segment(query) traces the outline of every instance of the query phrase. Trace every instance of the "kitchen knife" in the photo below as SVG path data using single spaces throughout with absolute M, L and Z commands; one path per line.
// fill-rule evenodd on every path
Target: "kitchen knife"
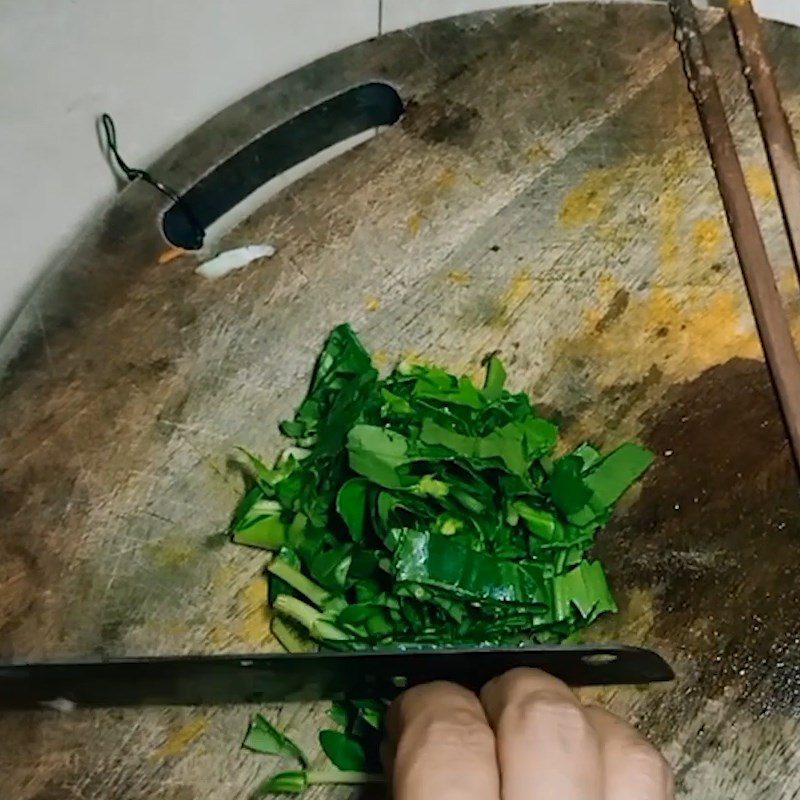
M 123 658 L 98 660 L 0 664 L 0 709 L 12 709 L 139 706 L 144 705 L 208 705 L 279 702 L 350 698 L 392 698 L 405 688 L 436 680 L 447 680 L 478 690 L 489 679 L 517 667 L 537 667 L 573 685 L 642 684 L 670 680 L 675 676 L 670 666 L 656 653 L 647 649 L 612 645 L 585 645 L 581 646 L 536 646 L 524 648 L 500 648 L 271 654 Z

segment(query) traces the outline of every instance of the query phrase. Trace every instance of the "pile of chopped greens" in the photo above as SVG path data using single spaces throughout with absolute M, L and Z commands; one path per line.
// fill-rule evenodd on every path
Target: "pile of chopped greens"
M 317 646 L 346 650 L 391 647 L 469 646 L 561 642 L 616 606 L 600 562 L 586 555 L 599 528 L 608 520 L 618 499 L 650 466 L 652 453 L 630 442 L 604 455 L 587 442 L 568 453 L 557 454 L 558 427 L 535 412 L 527 395 L 505 389 L 506 372 L 497 355 L 488 356 L 483 387 L 435 366 L 401 363 L 383 379 L 352 329 L 345 324 L 333 330 L 318 359 L 310 388 L 293 419 L 280 426 L 291 442 L 272 468 L 243 450 L 250 483 L 231 524 L 234 542 L 271 551 L 269 601 L 273 611 L 273 633 L 289 652 Z M 312 774 L 304 770 L 301 778 L 291 778 L 301 790 Z M 286 791 L 284 784 L 264 791 Z
M 355 333 L 346 324 L 333 330 L 319 358 L 309 392 L 293 418 L 280 428 L 292 441 L 272 469 L 248 454 L 253 482 L 235 513 L 233 541 L 271 551 L 270 604 L 276 613 L 274 634 L 289 651 L 304 649 L 308 640 L 339 649 L 432 645 L 477 645 L 559 641 L 616 607 L 600 563 L 586 556 L 598 529 L 607 521 L 617 500 L 651 463 L 652 454 L 630 442 L 604 456 L 588 443 L 555 458 L 558 428 L 535 412 L 527 395 L 505 390 L 505 369 L 496 355 L 487 359 L 485 384 L 478 389 L 468 377 L 456 377 L 437 367 L 401 364 L 382 380 Z

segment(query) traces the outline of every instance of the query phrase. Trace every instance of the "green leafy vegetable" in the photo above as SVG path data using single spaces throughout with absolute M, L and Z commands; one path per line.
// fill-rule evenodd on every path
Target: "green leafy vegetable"
M 339 702 L 334 702 L 331 707 L 328 713 L 333 722 L 341 727 L 345 727 L 348 723 L 349 716 L 348 715 L 348 709 L 347 704 Z
M 504 384 L 507 376 L 504 366 L 498 357 L 494 353 L 485 361 L 486 369 L 486 375 L 483 390 L 484 396 L 489 400 L 494 401 L 501 397 Z
M 334 329 L 320 354 L 308 394 L 293 418 L 280 427 L 293 440 L 272 469 L 250 452 L 242 451 L 253 484 L 240 503 L 232 526 L 233 541 L 278 552 L 267 567 L 271 576 L 270 603 L 276 613 L 275 632 L 291 648 L 307 646 L 307 639 L 339 649 L 415 644 L 431 646 L 561 641 L 615 606 L 600 562 L 585 559 L 599 528 L 608 520 L 618 499 L 650 466 L 652 454 L 634 443 L 625 443 L 605 456 L 588 443 L 556 456 L 558 429 L 535 411 L 526 395 L 506 389 L 506 370 L 496 353 L 487 359 L 483 387 L 434 366 L 401 364 L 381 379 L 366 350 L 348 325 Z
M 555 614 L 558 619 L 570 619 L 573 606 L 584 620 L 592 620 L 602 613 L 618 609 L 609 589 L 603 569 L 598 561 L 591 562 L 584 560 L 570 571 L 556 577 L 554 581 L 554 594 Z
M 385 782 L 382 773 L 373 773 L 334 771 L 303 771 L 289 771 L 276 774 L 265 781 L 255 790 L 254 797 L 261 797 L 272 794 L 300 794 L 310 786 L 319 785 L 355 785 L 378 784 Z
M 286 531 L 286 526 L 281 519 L 281 505 L 278 501 L 261 498 L 255 494 L 246 496 L 248 503 L 246 509 L 240 508 L 240 515 L 235 524 L 233 532 L 233 538 L 236 543 L 271 550 L 278 550 L 285 543 Z M 259 488 L 254 491 L 259 492 Z
M 306 770 L 300 770 L 296 771 L 287 771 L 275 774 L 258 786 L 254 794 L 257 798 L 268 794 L 301 794 L 309 785 L 308 774 Z
M 242 746 L 247 749 L 258 753 L 279 755 L 297 758 L 304 767 L 308 765 L 308 759 L 296 744 L 273 726 L 260 714 L 256 714 L 252 719 Z
M 398 470 L 407 464 L 408 442 L 401 434 L 375 426 L 367 425 L 357 425 L 349 432 L 347 444 L 350 466 L 356 472 L 364 476 L 374 483 L 387 488 L 401 488 L 403 483 Z
M 356 724 L 353 725 L 354 729 L 359 727 L 357 722 L 362 719 L 367 725 L 377 731 L 381 731 L 386 711 L 386 703 L 376 700 L 365 700 L 363 701 L 351 701 L 356 711 Z
M 633 443 L 625 443 L 601 460 L 596 466 L 591 466 L 586 478 L 586 485 L 593 493 L 594 505 L 603 508 L 608 508 L 620 498 L 630 485 L 641 477 L 651 464 L 654 457 L 651 452 Z
M 309 390 L 293 418 L 280 426 L 291 442 L 271 468 L 248 451 L 242 451 L 249 487 L 235 512 L 230 534 L 236 543 L 272 551 L 268 566 L 274 634 L 287 649 L 298 651 L 314 645 L 338 649 L 403 646 L 429 647 L 561 642 L 616 607 L 601 564 L 588 556 L 598 531 L 609 519 L 619 498 L 649 468 L 654 456 L 635 443 L 624 443 L 606 455 L 587 442 L 568 452 L 558 448 L 558 427 L 537 413 L 527 395 L 507 389 L 505 367 L 496 353 L 488 358 L 482 387 L 439 367 L 402 363 L 382 378 L 351 327 L 342 324 L 331 333 L 317 361 Z M 343 730 L 321 732 L 320 743 L 341 773 L 286 772 L 272 777 L 260 791 L 299 791 L 331 774 L 362 781 L 375 770 L 384 706 L 349 702 L 334 707 L 331 715 Z M 254 748 L 279 747 L 281 740 L 260 723 L 247 736 Z
M 424 586 L 463 598 L 501 604 L 506 603 L 530 607 L 545 604 L 547 599 L 546 592 L 539 569 L 530 564 L 528 568 L 484 553 L 471 550 L 452 538 L 405 528 L 400 535 L 400 544 L 394 556 L 393 570 L 399 589 L 414 596 L 417 589 Z
M 370 484 L 366 479 L 354 478 L 344 482 L 337 495 L 336 509 L 344 521 L 351 536 L 354 541 L 362 541 L 367 520 L 369 489 Z
M 355 737 L 343 732 L 332 730 L 322 730 L 319 735 L 320 744 L 323 750 L 332 763 L 340 770 L 357 772 L 366 770 L 367 760 L 363 746 Z
M 305 630 L 300 626 L 282 617 L 274 617 L 271 623 L 271 631 L 276 640 L 280 643 L 287 652 L 294 653 L 309 652 L 315 650 L 315 644 L 308 636 Z

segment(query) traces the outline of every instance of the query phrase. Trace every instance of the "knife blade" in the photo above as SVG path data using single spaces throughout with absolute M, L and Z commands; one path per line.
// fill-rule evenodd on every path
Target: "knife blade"
M 663 658 L 655 652 L 641 648 L 612 645 L 583 645 L 579 646 L 536 646 L 524 648 L 501 648 L 273 654 L 123 658 L 96 660 L 0 664 L 0 709 L 14 709 L 141 706 L 148 705 L 210 705 L 304 701 L 350 697 L 391 699 L 407 687 L 436 680 L 455 682 L 476 690 L 493 677 L 516 667 L 537 667 L 573 685 L 641 684 L 671 680 L 675 673 Z

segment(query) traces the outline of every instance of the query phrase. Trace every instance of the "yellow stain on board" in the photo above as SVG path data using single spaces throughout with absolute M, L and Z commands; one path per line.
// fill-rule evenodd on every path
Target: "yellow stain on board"
M 750 191 L 756 199 L 767 202 L 776 199 L 775 189 L 771 174 L 768 168 L 760 164 L 756 164 L 745 167 L 745 175 L 748 187 Z
M 607 270 L 603 270 L 599 275 L 596 282 L 596 286 L 594 296 L 595 304 L 584 309 L 583 313 L 583 317 L 585 325 L 590 328 L 594 328 L 605 317 L 608 307 L 621 287 L 619 282 L 613 273 Z
M 508 323 L 514 312 L 532 293 L 534 281 L 528 269 L 523 268 L 515 274 L 506 289 L 498 300 L 496 306 L 488 320 L 488 324 L 494 327 L 504 328 Z
M 444 191 L 448 191 L 454 187 L 457 179 L 457 176 L 454 170 L 445 167 L 439 174 L 435 180 L 435 184 L 438 189 Z
M 415 237 L 419 234 L 424 223 L 428 218 L 427 212 L 445 195 L 452 191 L 458 181 L 458 175 L 454 169 L 446 167 L 439 171 L 436 175 L 416 196 L 414 202 L 417 208 L 406 220 L 406 225 L 410 234 Z
M 778 277 L 778 282 L 779 290 L 786 303 L 789 304 L 798 294 L 799 285 L 798 284 L 798 276 L 794 266 L 791 262 L 787 264 L 776 265 L 775 272 Z
M 523 269 L 516 273 L 503 296 L 503 302 L 507 305 L 515 305 L 521 303 L 530 296 L 533 284 L 533 280 L 529 270 Z
M 407 228 L 410 234 L 415 237 L 419 234 L 423 223 L 423 217 L 419 212 L 415 212 L 409 216 L 407 220 Z
M 388 353 L 384 350 L 376 350 L 372 352 L 372 360 L 374 365 L 380 367 L 385 366 L 390 363 L 390 357 Z
M 724 238 L 724 226 L 722 220 L 716 217 L 705 217 L 695 221 L 692 227 L 691 235 L 693 247 L 697 254 L 707 260 L 714 260 L 720 255 Z
M 226 593 L 229 589 L 231 584 L 236 578 L 238 573 L 235 567 L 231 564 L 223 564 L 211 575 L 211 584 L 212 588 L 215 592 Z
M 272 639 L 270 628 L 270 611 L 268 607 L 268 583 L 265 576 L 259 576 L 250 582 L 239 594 L 239 611 L 237 615 L 238 623 L 236 630 L 238 637 L 248 644 L 255 647 L 261 647 L 269 643 Z
M 679 263 L 684 205 L 680 185 L 691 172 L 697 157 L 684 147 L 674 147 L 657 159 L 640 156 L 630 158 L 617 165 L 589 170 L 578 184 L 567 192 L 558 215 L 559 223 L 568 228 L 591 226 L 594 236 L 604 242 L 604 255 L 614 258 L 642 234 L 642 222 L 640 218 L 620 218 L 616 213 L 619 207 L 618 199 L 647 187 L 643 202 L 655 205 L 659 237 L 659 258 L 666 270 L 675 270 Z
M 458 270 L 452 270 L 447 273 L 447 280 L 454 285 L 465 286 L 471 284 L 471 277 L 468 273 Z
M 412 349 L 408 349 L 401 352 L 399 356 L 399 361 L 414 365 L 425 365 L 430 363 L 430 360 L 423 355 L 421 351 Z
M 698 159 L 698 153 L 683 146 L 676 146 L 668 150 L 661 159 L 647 162 L 647 169 L 663 178 L 665 184 L 675 186 L 692 170 Z
M 616 293 L 619 288 L 619 283 L 615 275 L 607 270 L 603 270 L 597 278 L 597 296 L 602 303 L 606 303 L 610 301 Z
M 190 626 L 186 621 L 178 620 L 170 622 L 166 622 L 161 629 L 164 635 L 175 638 L 181 638 L 186 637 L 193 632 L 193 626 Z
M 672 273 L 678 265 L 680 253 L 679 223 L 683 209 L 682 203 L 676 190 L 667 187 L 660 195 L 657 202 L 658 223 L 660 236 L 659 247 L 659 256 L 662 272 L 666 274 Z
M 222 625 L 216 625 L 209 630 L 206 636 L 206 640 L 214 649 L 221 649 L 230 644 L 233 638 L 231 631 Z
M 206 635 L 206 641 L 214 648 L 228 647 L 234 642 L 256 648 L 264 647 L 273 640 L 270 629 L 271 613 L 267 605 L 268 595 L 268 582 L 266 576 L 260 575 L 249 582 L 237 593 L 235 610 L 226 612 L 224 607 L 220 616 L 215 620 L 209 620 L 210 626 Z M 211 578 L 211 588 L 215 595 L 219 597 L 221 603 L 228 603 L 232 585 L 236 584 L 238 573 L 232 565 L 224 565 Z
M 654 367 L 674 381 L 694 377 L 706 368 L 734 357 L 758 357 L 760 350 L 757 336 L 743 292 L 702 287 L 656 288 L 632 297 L 619 320 L 600 335 L 590 320 L 580 335 L 565 342 L 563 347 L 566 352 L 598 363 L 597 379 L 601 386 L 635 382 L 648 374 Z
M 196 715 L 169 735 L 161 747 L 152 753 L 151 758 L 163 758 L 174 757 L 182 753 L 188 746 L 205 732 L 209 724 L 209 718 L 205 715 Z
M 154 542 L 150 545 L 149 549 L 152 560 L 156 565 L 167 568 L 176 568 L 186 564 L 198 556 L 197 548 L 192 546 L 188 542 L 177 539 L 168 539 Z
M 209 628 L 206 634 L 206 640 L 211 647 L 218 649 L 228 646 L 237 637 L 231 629 L 231 622 L 232 616 L 228 605 L 230 601 L 231 590 L 236 584 L 239 573 L 233 564 L 222 564 L 210 575 L 209 586 L 214 598 L 213 608 L 218 609 L 219 613 L 214 615 L 213 619 L 208 620 Z
M 598 168 L 587 172 L 580 183 L 568 192 L 559 211 L 559 220 L 565 227 L 576 227 L 599 221 L 610 204 L 612 190 L 619 184 L 620 172 L 619 168 Z
M 638 237 L 642 234 L 642 225 L 640 221 L 608 219 L 610 220 L 598 223 L 594 231 L 595 236 L 604 243 L 603 252 L 606 258 L 615 258 Z
M 368 312 L 374 312 L 380 309 L 381 305 L 381 300 L 377 297 L 373 295 L 368 295 L 365 301 L 365 306 Z
M 468 376 L 474 385 L 479 388 L 484 385 L 486 369 L 482 365 L 478 365 L 471 368 L 468 372 Z
M 527 160 L 532 163 L 537 163 L 551 158 L 552 152 L 548 147 L 541 143 L 537 142 L 529 147 L 526 152 Z

